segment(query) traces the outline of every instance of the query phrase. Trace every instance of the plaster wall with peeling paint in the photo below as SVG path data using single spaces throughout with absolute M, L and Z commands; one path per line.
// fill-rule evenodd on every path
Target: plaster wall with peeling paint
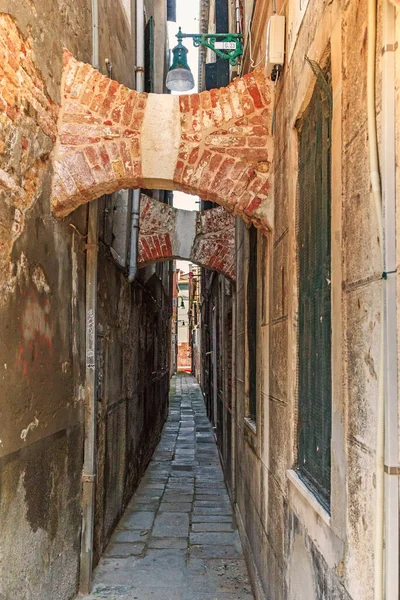
M 60 97 L 63 48 L 68 48 L 80 61 L 91 62 L 91 0 L 21 0 L 17 2 L 0 1 L 2 99 L 10 108 L 0 113 L 0 386 L 0 600 L 40 600 L 46 599 L 69 600 L 77 593 L 80 553 L 85 367 L 85 248 L 87 228 L 87 207 L 80 208 L 65 220 L 57 220 L 50 213 L 51 154 Z M 96 500 L 95 559 L 101 554 L 114 526 L 136 486 L 156 444 L 165 415 L 168 396 L 168 326 L 169 264 L 146 268 L 132 287 L 112 260 L 108 245 L 100 240 L 98 303 L 98 390 L 99 420 L 97 445 L 99 482 Z M 106 74 L 105 57 L 113 61 L 113 76 L 126 85 L 134 85 L 134 3 L 100 1 L 100 69 Z M 158 43 L 157 86 L 163 76 L 166 37 L 158 19 Z M 158 364 L 145 363 L 158 335 Z M 161 14 L 163 2 L 146 2 L 147 14 Z M 108 218 L 104 200 L 100 212 L 101 225 Z M 141 363 L 132 360 L 133 355 L 144 357 Z
M 246 344 L 247 281 L 249 273 L 249 234 L 241 220 L 236 223 L 237 280 L 236 287 L 235 385 L 231 395 L 226 396 L 221 418 L 216 424 L 227 476 L 253 581 L 259 581 L 259 597 L 274 600 L 371 600 L 374 596 L 374 559 L 378 378 L 382 316 L 381 243 L 370 184 L 366 102 L 368 21 L 366 0 L 298 3 L 291 1 L 275 3 L 276 12 L 286 17 L 286 61 L 275 91 L 274 171 L 274 225 L 264 241 L 260 235 L 257 243 L 260 251 L 258 305 L 265 317 L 259 323 L 257 387 L 257 423 L 249 421 L 249 357 Z M 292 475 L 298 466 L 298 283 L 296 273 L 299 254 L 297 246 L 298 148 L 296 124 L 309 103 L 316 82 L 305 56 L 323 66 L 330 59 L 333 92 L 331 218 L 332 379 L 331 495 L 330 514 L 323 509 L 313 493 Z M 244 72 L 264 66 L 267 24 L 275 5 L 271 2 L 244 0 L 245 48 Z M 377 79 L 377 110 L 380 159 L 384 162 L 381 119 L 382 27 L 383 2 L 378 2 Z M 395 69 L 396 111 L 399 105 L 399 49 L 395 47 Z M 252 54 L 250 58 L 248 28 L 253 7 Z M 215 287 L 207 301 L 218 306 L 220 293 Z M 226 331 L 216 347 L 220 357 L 227 341 Z M 396 153 L 399 157 L 399 130 L 396 121 Z M 399 14 L 395 11 L 395 28 L 399 32 Z M 231 454 L 226 447 L 226 437 L 231 436 Z M 202 368 L 207 371 L 209 359 L 205 357 Z M 397 167 L 396 184 L 399 193 L 399 171 Z M 225 420 L 233 416 L 233 427 Z M 232 5 L 232 25 L 236 21 Z M 224 361 L 222 372 L 229 367 Z

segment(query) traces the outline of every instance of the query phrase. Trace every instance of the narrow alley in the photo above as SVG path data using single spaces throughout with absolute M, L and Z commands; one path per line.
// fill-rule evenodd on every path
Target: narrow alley
M 0 600 L 400 600 L 400 0 L 0 0 Z
M 105 598 L 112 600 L 248 600 L 253 598 L 234 517 L 225 485 L 212 430 L 206 414 L 201 390 L 193 377 L 181 374 L 172 378 L 169 416 L 163 431 L 162 439 L 143 478 L 95 571 L 93 592 L 86 600 Z

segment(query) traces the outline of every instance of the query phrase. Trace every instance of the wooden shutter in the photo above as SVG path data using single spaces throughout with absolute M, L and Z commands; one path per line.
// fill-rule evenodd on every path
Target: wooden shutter
M 299 445 L 298 464 L 299 473 L 312 488 L 323 504 L 328 507 L 330 502 L 331 454 L 331 403 L 332 399 L 331 380 L 331 122 L 330 99 L 326 97 L 326 88 L 317 83 L 309 105 L 299 125 L 298 245 L 299 309 L 298 354 L 298 434 Z

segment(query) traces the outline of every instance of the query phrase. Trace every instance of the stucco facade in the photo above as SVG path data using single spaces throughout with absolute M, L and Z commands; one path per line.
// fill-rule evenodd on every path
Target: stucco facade
M 0 194 L 1 198 L 0 283 L 1 356 L 0 497 L 0 598 L 42 599 L 73 599 L 78 591 L 81 537 L 82 483 L 85 407 L 85 340 L 88 323 L 85 308 L 85 283 L 88 222 L 87 206 L 79 209 L 65 221 L 57 220 L 50 213 L 51 155 L 60 101 L 63 48 L 69 48 L 81 61 L 92 61 L 91 1 L 24 1 L 0 3 L 1 91 Z M 144 269 L 133 287 L 111 258 L 109 241 L 114 221 L 108 210 L 111 199 L 99 200 L 97 331 L 93 331 L 97 344 L 97 489 L 95 501 L 94 562 L 99 557 L 151 457 L 166 416 L 169 380 L 170 282 L 169 263 Z M 134 87 L 135 3 L 99 2 L 100 70 L 107 75 L 106 57 L 112 62 L 112 77 L 128 86 Z M 166 19 L 159 15 L 167 10 L 163 2 L 146 2 L 147 16 L 157 15 L 155 53 L 155 84 L 159 92 L 163 89 L 166 49 Z M 142 358 L 132 364 L 131 354 Z
M 229 29 L 243 28 L 244 59 L 231 75 L 241 75 L 221 88 L 187 96 L 164 95 L 166 2 L 146 2 L 146 15 L 155 17 L 154 94 L 134 92 L 134 9 L 130 2 L 99 2 L 100 70 L 92 68 L 91 2 L 20 1 L 16 7 L 0 0 L 1 104 L 0 167 L 0 318 L 3 325 L 0 346 L 3 402 L 0 408 L 0 599 L 69 600 L 78 591 L 83 509 L 91 503 L 81 488 L 94 488 L 94 544 L 88 553 L 96 564 L 153 454 L 167 413 L 172 327 L 181 317 L 178 297 L 172 317 L 173 276 L 169 258 L 187 258 L 214 271 L 201 273 L 201 381 L 209 416 L 212 420 L 257 600 L 372 600 L 380 583 L 379 554 L 381 549 L 387 600 L 398 597 L 398 517 L 397 262 L 393 200 L 400 190 L 398 122 L 393 118 L 400 103 L 399 21 L 395 6 L 387 0 L 378 3 L 377 75 L 375 104 L 384 202 L 384 236 L 374 204 L 369 157 L 372 132 L 367 116 L 367 56 L 369 39 L 367 0 L 276 3 L 277 12 L 286 17 L 286 59 L 275 85 L 264 74 L 266 30 L 275 3 L 245 0 L 232 7 Z M 322 442 L 329 445 L 328 483 L 322 490 L 303 474 L 301 436 L 308 419 L 300 399 L 303 325 L 306 273 L 300 277 L 303 252 L 316 230 L 300 239 L 302 198 L 309 174 L 309 188 L 326 185 L 317 205 L 326 207 L 325 230 L 316 233 L 329 247 L 329 263 L 318 273 L 320 286 L 329 290 L 329 343 L 311 350 L 318 378 L 318 352 L 329 352 L 325 414 L 330 430 Z M 148 187 L 142 202 L 139 273 L 133 285 L 127 282 L 130 187 Z M 200 194 L 205 211 L 193 216 L 167 206 L 171 197 L 160 188 Z M 302 152 L 307 143 L 327 158 L 329 175 L 319 180 Z M 313 142 L 323 131 L 306 127 L 317 92 L 320 121 L 329 122 L 322 145 Z M 379 464 L 381 379 L 384 383 L 385 456 Z M 88 474 L 83 465 L 91 425 L 94 472 Z M 203 3 L 201 15 L 206 28 L 217 2 Z M 385 552 L 379 501 L 383 484 Z M 210 203 L 217 202 L 237 216 L 233 243 L 233 217 Z M 96 261 L 96 276 L 88 280 L 90 257 Z M 321 448 L 312 428 L 308 429 L 316 454 Z M 95 205 L 99 218 L 92 230 L 90 215 Z M 115 233 L 124 230 L 124 242 L 115 247 Z M 394 256 L 381 260 L 389 245 L 394 247 Z
M 248 310 L 255 310 L 247 295 L 249 268 L 249 232 L 239 219 L 236 226 L 237 278 L 236 289 L 235 384 L 232 398 L 225 391 L 224 410 L 215 426 L 224 427 L 223 438 L 232 437 L 231 450 L 224 448 L 225 469 L 254 580 L 259 582 L 257 596 L 275 600 L 373 599 L 375 590 L 376 522 L 377 473 L 376 460 L 381 343 L 380 338 L 383 316 L 382 291 L 382 240 L 371 191 L 367 125 L 367 2 L 327 3 L 310 0 L 300 12 L 295 2 L 277 3 L 277 12 L 286 17 L 286 62 L 275 89 L 274 159 L 274 221 L 272 233 L 258 236 L 257 418 L 249 418 L 249 355 L 246 332 Z M 304 56 L 328 71 L 332 90 L 331 181 L 331 341 L 332 395 L 330 507 L 326 509 L 298 475 L 299 438 L 298 403 L 299 286 L 298 263 L 299 125 L 319 81 Z M 398 131 L 388 130 L 381 116 L 382 72 L 391 91 L 397 90 L 399 51 L 395 46 L 392 74 L 387 74 L 385 53 L 381 57 L 382 26 L 398 32 L 398 17 L 392 3 L 378 3 L 377 92 L 378 137 L 384 190 L 389 148 L 398 138 Z M 245 29 L 245 51 L 242 73 L 264 65 L 267 24 L 274 5 L 258 1 L 241 3 Z M 397 514 L 386 512 L 386 531 L 398 530 Z M 396 388 L 389 401 L 397 419 Z M 387 433 L 398 446 L 397 425 Z M 387 598 L 391 597 L 393 580 L 386 579 Z M 385 120 L 390 114 L 390 90 L 386 100 Z M 204 302 L 221 303 L 217 287 L 211 300 Z M 227 433 L 226 425 L 232 413 L 234 423 Z M 222 352 L 227 339 L 226 334 L 217 347 Z M 387 551 L 386 565 L 390 564 L 393 549 Z M 252 14 L 251 29 L 251 58 L 248 28 Z M 233 9 L 231 15 L 233 31 L 236 16 Z M 386 187 L 387 199 L 393 192 Z

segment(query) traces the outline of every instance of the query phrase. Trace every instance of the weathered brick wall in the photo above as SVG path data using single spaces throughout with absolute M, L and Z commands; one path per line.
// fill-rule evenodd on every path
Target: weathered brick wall
M 168 280 L 165 287 L 157 277 L 153 277 L 153 287 L 149 289 L 144 283 L 141 272 L 138 280 L 132 287 L 110 259 L 107 247 L 101 243 L 99 257 L 98 304 L 98 376 L 97 399 L 98 412 L 97 435 L 97 474 L 94 559 L 96 564 L 140 480 L 158 442 L 168 408 L 170 329 L 170 318 L 171 310 Z
M 178 347 L 177 370 L 180 371 L 187 371 L 191 369 L 192 360 L 192 356 L 191 347 L 188 342 L 178 342 Z
M 270 174 L 273 157 L 273 146 L 271 134 L 271 85 L 267 81 L 262 71 L 256 71 L 235 81 L 226 88 L 180 97 L 180 104 L 182 131 L 180 150 L 174 180 L 184 192 L 198 195 L 204 200 L 209 200 L 223 205 L 228 209 L 265 230 L 272 226 L 272 213 L 268 211 L 268 198 L 272 199 L 272 187 Z
M 235 256 L 234 252 L 235 218 L 222 207 L 208 211 L 196 212 L 176 209 L 142 194 L 141 203 L 139 246 L 139 255 L 138 260 L 139 266 L 144 266 L 155 262 L 176 259 L 187 260 L 191 262 L 210 269 L 219 271 L 231 279 L 235 279 Z
M 77 232 L 86 231 L 86 211 L 79 210 L 66 223 L 56 223 L 50 213 L 49 195 L 50 185 L 49 156 L 55 140 L 57 115 L 62 46 L 63 40 L 78 50 L 65 22 L 64 3 L 46 2 L 38 16 L 31 3 L 22 1 L 14 4 L 14 15 L 0 13 L 0 359 L 1 363 L 0 450 L 0 597 L 39 600 L 46 598 L 70 599 L 76 591 L 79 558 L 82 451 L 82 394 L 84 379 L 84 309 L 84 241 Z M 81 2 L 68 13 L 69 25 L 78 34 L 87 23 L 86 7 Z M 90 40 L 82 31 L 79 55 L 86 60 L 90 55 Z M 0 10 L 9 10 L 10 2 L 0 2 Z M 47 61 L 48 56 L 54 56 L 51 66 Z
M 23 38 L 11 16 L 3 14 L 0 18 L 0 101 L 1 123 L 0 158 L 0 187 L 1 201 L 0 216 L 2 228 L 2 234 L 0 242 L 0 293 L 5 300 L 12 278 L 10 257 L 13 246 L 24 230 L 25 213 L 34 205 L 41 193 L 47 160 L 51 151 L 56 137 L 57 107 L 48 95 L 43 77 L 34 62 L 31 40 Z
M 376 401 L 378 393 L 379 335 L 381 319 L 381 284 L 380 240 L 370 188 L 366 98 L 366 74 L 368 27 L 366 0 L 359 0 L 345 4 L 310 1 L 290 60 L 287 52 L 285 67 L 276 89 L 276 113 L 274 147 L 275 216 L 273 233 L 267 236 L 268 246 L 263 283 L 260 282 L 259 296 L 269 315 L 260 328 L 260 391 L 256 435 L 247 425 L 246 350 L 245 345 L 247 237 L 244 227 L 238 222 L 236 390 L 237 394 L 235 491 L 240 515 L 250 548 L 267 596 L 273 600 L 304 598 L 309 600 L 373 599 L 376 412 Z M 332 154 L 332 390 L 332 503 L 329 524 L 319 516 L 306 494 L 301 494 L 289 480 L 287 473 L 297 462 L 297 341 L 298 329 L 296 268 L 298 259 L 296 236 L 296 216 L 297 144 L 295 123 L 307 106 L 315 80 L 304 55 L 324 66 L 329 56 L 331 63 L 333 99 Z M 253 59 L 256 64 L 265 53 L 264 36 L 272 4 L 259 1 L 256 5 L 253 33 Z M 377 111 L 379 116 L 381 45 L 378 34 L 377 53 Z M 290 5 L 277 2 L 278 13 L 284 14 L 290 27 Z M 382 3 L 378 3 L 378 33 L 381 28 Z
M 91 0 L 0 1 L 0 16 L 0 352 L 2 400 L 0 404 L 0 599 L 41 600 L 71 600 L 77 592 L 80 553 L 85 364 L 85 247 L 87 228 L 87 207 L 79 208 L 65 220 L 56 220 L 50 211 L 51 169 L 49 157 L 54 146 L 57 120 L 60 113 L 63 47 L 69 47 L 80 60 L 91 61 Z M 96 501 L 96 547 L 97 557 L 143 472 L 161 428 L 168 400 L 168 376 L 165 362 L 169 346 L 167 331 L 170 321 L 167 307 L 168 265 L 144 269 L 146 276 L 133 287 L 128 285 L 103 246 L 99 254 L 99 388 L 100 419 L 97 439 L 99 476 Z M 100 3 L 101 70 L 105 70 L 105 55 L 113 61 L 115 75 L 129 85 L 134 74 L 133 37 L 129 32 L 121 3 Z M 107 45 L 117 35 L 124 34 L 125 46 Z M 149 360 L 156 340 L 159 353 L 157 364 Z M 157 0 L 146 2 L 150 15 Z M 162 306 L 153 304 L 155 298 L 163 298 Z M 102 223 L 107 214 L 100 208 Z
M 271 85 L 260 70 L 236 80 L 225 89 L 179 97 L 139 94 L 104 77 L 88 65 L 77 62 L 70 53 L 65 52 L 61 115 L 59 120 L 57 142 L 53 158 L 54 173 L 52 206 L 55 216 L 66 216 L 78 206 L 99 196 L 126 187 L 159 188 L 161 179 L 164 189 L 178 189 L 218 203 L 266 231 L 273 226 L 273 208 L 271 166 L 273 158 L 273 148 L 271 132 Z

